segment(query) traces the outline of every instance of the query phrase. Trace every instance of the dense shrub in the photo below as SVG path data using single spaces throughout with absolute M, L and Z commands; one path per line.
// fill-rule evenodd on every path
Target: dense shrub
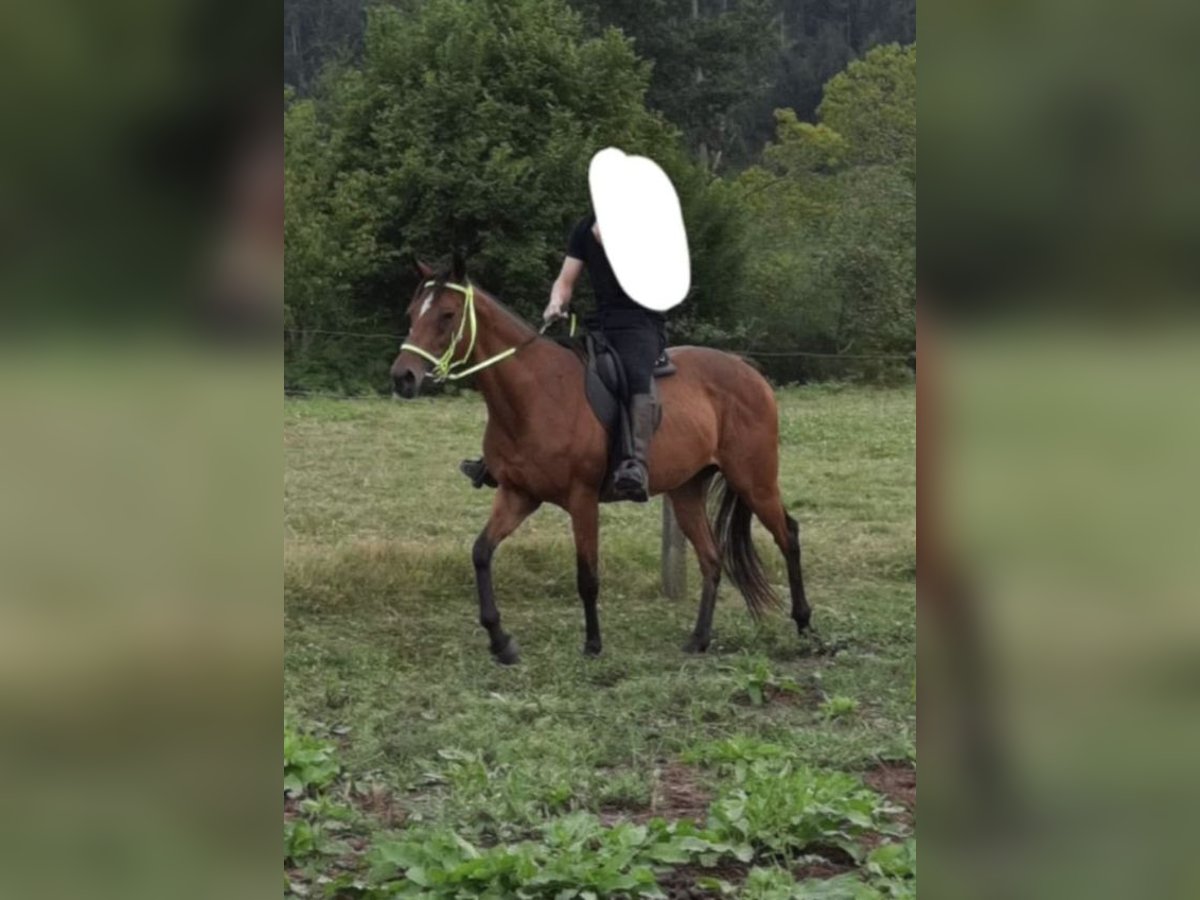
M 415 285 L 413 259 L 438 260 L 457 248 L 468 255 L 472 275 L 527 317 L 537 317 L 561 261 L 569 228 L 588 208 L 586 170 L 593 152 L 609 144 L 653 157 L 665 167 L 680 192 L 692 252 L 693 292 L 672 319 L 671 340 L 762 351 L 905 356 L 915 350 L 915 47 L 879 46 L 829 81 L 816 124 L 801 122 L 790 109 L 777 111 L 777 131 L 760 164 L 731 179 L 719 179 L 685 153 L 677 128 L 645 106 L 649 69 L 624 34 L 612 28 L 587 38 L 578 15 L 562 0 L 427 0 L 408 9 L 387 5 L 370 7 L 360 61 L 333 63 L 307 97 L 286 96 L 286 380 L 288 388 L 348 392 L 386 389 L 386 372 L 397 345 L 386 339 L 324 332 L 400 335 L 407 328 L 401 314 Z M 904 370 L 902 362 L 766 356 L 758 361 L 778 382 L 837 377 L 889 378 Z

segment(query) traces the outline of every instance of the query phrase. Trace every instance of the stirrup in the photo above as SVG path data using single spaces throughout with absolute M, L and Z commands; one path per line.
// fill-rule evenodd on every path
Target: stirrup
M 648 471 L 640 462 L 631 459 L 622 462 L 614 473 L 612 481 L 612 491 L 620 499 L 625 499 L 637 502 L 647 502 L 649 498 L 649 486 Z
M 477 459 L 465 459 L 460 462 L 459 468 L 462 473 L 471 480 L 473 487 L 477 489 L 486 484 L 495 488 L 497 484 L 487 468 L 483 458 Z

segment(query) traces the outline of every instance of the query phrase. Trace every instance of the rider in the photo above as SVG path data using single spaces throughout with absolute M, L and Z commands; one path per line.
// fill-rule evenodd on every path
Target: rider
M 596 301 L 596 310 L 587 320 L 589 328 L 600 333 L 621 359 L 625 376 L 623 447 L 624 456 L 614 473 L 612 487 L 617 498 L 646 502 L 649 489 L 647 454 L 658 410 L 651 391 L 655 364 L 666 347 L 665 317 L 634 302 L 620 285 L 604 250 L 602 236 L 594 214 L 589 214 L 577 223 L 569 238 L 566 258 L 555 282 L 544 315 L 546 321 L 565 315 L 581 270 L 586 267 Z
M 613 475 L 612 487 L 615 498 L 646 502 L 649 492 L 647 454 L 658 411 L 651 389 L 656 362 L 666 349 L 665 316 L 636 304 L 621 287 L 607 258 L 595 214 L 589 214 L 575 225 L 568 240 L 567 253 L 560 272 L 552 287 L 544 318 L 547 322 L 566 315 L 579 274 L 586 267 L 596 301 L 596 310 L 587 319 L 588 328 L 600 332 L 621 359 L 625 375 L 625 394 L 620 398 L 624 409 L 622 450 L 624 456 Z M 484 483 L 495 484 L 488 476 L 483 460 L 464 460 L 461 469 L 478 486 Z

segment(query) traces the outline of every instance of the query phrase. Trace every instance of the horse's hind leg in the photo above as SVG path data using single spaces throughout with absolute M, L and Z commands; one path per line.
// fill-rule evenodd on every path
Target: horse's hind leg
M 799 525 L 784 509 L 777 481 L 753 476 L 749 479 L 738 478 L 736 473 L 725 472 L 727 480 L 772 536 L 786 561 L 791 598 L 791 615 L 801 633 L 808 627 L 811 619 L 811 609 L 806 598 L 801 569 L 801 547 Z M 775 466 L 769 467 L 755 467 L 754 471 L 772 471 Z
M 788 534 L 787 550 L 781 547 L 786 559 L 792 600 L 792 617 L 796 623 L 798 631 L 802 632 L 809 626 L 811 618 L 811 608 L 806 599 L 801 569 L 801 546 L 799 526 L 795 519 L 783 511 Z M 781 503 L 779 509 L 783 509 Z
M 488 632 L 490 651 L 497 660 L 505 665 L 518 663 L 519 657 L 516 642 L 501 628 L 499 612 L 496 605 L 491 573 L 491 560 L 497 546 L 517 528 L 540 505 L 540 501 L 507 487 L 501 487 L 495 495 L 491 517 L 475 543 L 472 556 L 476 574 L 481 624 Z
M 719 551 L 705 511 L 705 497 L 709 476 L 705 474 L 696 477 L 668 494 L 680 528 L 691 543 L 696 552 L 703 580 L 703 585 L 698 616 L 694 632 L 684 647 L 685 652 L 704 652 L 711 642 L 712 622 L 721 573 Z

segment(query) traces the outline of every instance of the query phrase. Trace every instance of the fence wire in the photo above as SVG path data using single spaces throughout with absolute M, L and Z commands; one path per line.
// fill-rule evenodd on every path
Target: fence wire
M 910 360 L 913 354 L 857 354 L 830 352 L 804 351 L 777 351 L 715 347 L 726 352 L 743 356 L 769 358 L 816 358 L 853 360 L 904 361 Z M 404 341 L 404 337 L 386 333 L 373 333 L 317 329 L 305 329 L 303 330 L 286 330 L 287 334 L 294 336 L 313 334 L 358 337 L 372 339 L 386 339 L 394 342 L 398 345 Z
M 798 350 L 788 351 L 717 347 L 721 350 L 754 360 L 773 361 L 792 359 L 816 359 L 835 363 L 839 361 L 871 361 L 908 363 L 911 367 L 915 362 L 915 354 L 879 354 L 845 353 Z M 307 335 L 317 335 L 375 341 L 388 341 L 398 347 L 404 338 L 392 333 L 326 329 L 285 329 L 285 333 L 290 339 L 303 341 Z M 299 399 L 362 400 L 391 400 L 390 395 L 382 391 L 365 394 L 339 393 L 335 391 L 311 390 L 295 386 L 285 388 L 285 397 Z

